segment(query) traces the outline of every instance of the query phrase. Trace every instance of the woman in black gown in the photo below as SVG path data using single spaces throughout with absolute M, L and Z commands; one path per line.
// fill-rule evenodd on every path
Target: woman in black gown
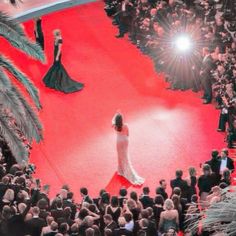
M 60 30 L 55 30 L 54 33 L 55 40 L 54 43 L 54 62 L 53 64 L 47 73 L 44 77 L 43 80 L 46 86 L 53 89 L 66 93 L 71 93 L 82 90 L 84 86 L 83 84 L 73 80 L 69 76 L 61 62 L 61 57 L 62 39 Z
M 44 36 L 43 34 L 41 22 L 42 22 L 41 18 L 36 18 L 34 22 L 34 31 L 36 42 L 40 45 L 43 50 L 44 50 Z

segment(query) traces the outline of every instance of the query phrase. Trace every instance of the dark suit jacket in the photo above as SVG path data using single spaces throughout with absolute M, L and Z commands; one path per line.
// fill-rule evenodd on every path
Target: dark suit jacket
M 86 202 L 90 204 L 94 203 L 93 202 L 91 198 L 87 195 L 88 196 L 84 196 L 86 197 L 82 200 L 82 203 Z
M 205 59 L 205 61 L 203 57 L 203 60 L 201 68 L 202 73 L 202 77 L 206 78 L 210 76 L 210 73 L 211 71 L 214 67 L 213 59 L 212 59 L 211 55 L 208 55 Z
M 234 161 L 229 157 L 227 157 L 227 165 L 226 165 L 229 170 L 233 172 L 234 170 Z
M 176 187 L 178 187 L 181 189 L 182 195 L 181 193 L 182 198 L 187 198 L 188 196 L 188 185 L 186 181 L 180 178 L 177 178 L 172 180 L 171 179 L 170 183 L 172 190 Z
M 150 207 L 152 207 L 154 203 L 152 198 L 146 195 L 145 195 L 140 198 L 140 202 L 142 203 L 144 209 Z
M 168 194 L 164 191 L 166 190 L 161 187 L 158 187 L 156 190 L 156 194 L 160 194 L 164 199 L 165 201 L 168 197 Z
M 28 234 L 30 234 L 32 236 L 40 236 L 41 234 L 42 229 L 45 225 L 46 227 L 46 223 L 43 219 L 39 218 L 33 218 L 27 221 L 26 222 L 26 227 Z
M 72 212 L 71 213 L 71 218 L 74 219 L 75 217 L 75 216 L 77 209 L 76 205 L 71 201 L 67 200 L 64 200 L 63 203 L 63 208 L 70 207 Z
M 113 220 L 112 223 L 111 223 L 104 228 L 106 229 L 110 229 L 113 233 L 115 229 L 117 229 L 118 226 L 117 225 Z
M 114 234 L 116 236 L 132 236 L 133 235 L 132 232 L 129 231 L 124 228 L 117 228 L 119 229 L 115 229 Z

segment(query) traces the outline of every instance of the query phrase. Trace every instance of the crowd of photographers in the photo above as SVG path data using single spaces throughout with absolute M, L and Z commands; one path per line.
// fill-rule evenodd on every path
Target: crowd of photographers
M 218 131 L 223 132 L 227 131 L 226 139 L 229 148 L 233 148 L 233 143 L 236 139 L 236 85 L 235 81 L 236 75 L 236 40 L 235 36 L 236 32 L 236 3 L 226 0 L 222 1 L 204 0 L 199 1 L 187 0 L 182 1 L 176 0 L 140 0 L 136 1 L 128 0 L 105 0 L 105 10 L 108 16 L 113 17 L 113 24 L 118 26 L 119 32 L 116 38 L 122 38 L 127 34 L 130 41 L 138 47 L 145 54 L 150 56 L 153 61 L 156 71 L 165 73 L 166 79 L 170 84 L 170 89 L 176 90 L 177 89 L 182 90 L 191 89 L 196 92 L 203 89 L 203 103 L 208 104 L 214 101 L 220 112 Z M 176 52 L 175 38 L 182 34 L 190 36 L 190 40 L 194 42 L 194 47 L 188 52 L 182 53 Z

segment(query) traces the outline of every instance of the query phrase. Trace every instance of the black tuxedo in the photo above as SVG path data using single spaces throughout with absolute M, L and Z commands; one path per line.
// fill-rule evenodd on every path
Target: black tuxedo
M 117 230 L 117 225 L 113 220 L 110 224 L 105 226 L 105 229 L 110 229 L 113 233 L 116 228 Z
M 66 200 L 63 201 L 63 208 L 70 207 L 72 212 L 71 213 L 71 218 L 74 219 L 75 217 L 75 216 L 77 209 L 76 205 L 71 201 L 66 199 Z
M 232 172 L 234 171 L 234 162 L 230 157 L 226 157 L 227 161 L 226 167 Z M 220 166 L 221 164 L 222 158 L 221 160 L 220 158 Z
M 123 207 L 123 204 L 124 200 L 128 199 L 125 197 L 119 197 L 119 206 L 122 207 Z
M 143 195 L 140 199 L 140 201 L 142 204 L 144 209 L 149 207 L 153 207 L 153 205 L 154 203 L 152 198 L 147 195 Z
M 204 92 L 204 98 L 205 98 L 207 102 L 211 102 L 212 98 L 212 90 L 211 71 L 213 68 L 214 67 L 213 60 L 210 54 L 209 55 L 204 57 L 202 62 L 201 71 L 201 81 Z
M 176 187 L 179 187 L 181 190 L 181 197 L 183 198 L 187 198 L 188 196 L 188 185 L 186 181 L 181 178 L 178 178 L 171 180 L 170 183 L 172 190 Z
M 90 204 L 94 203 L 93 202 L 93 201 L 88 195 L 84 197 L 82 201 L 82 205 L 85 201 L 86 202 Z
M 59 232 L 53 231 L 45 234 L 43 235 L 45 236 L 54 236 Z
M 117 228 L 119 229 L 115 229 L 114 234 L 116 236 L 132 236 L 133 235 L 132 232 L 129 231 L 124 228 Z
M 42 228 L 46 226 L 46 223 L 43 219 L 39 218 L 33 218 L 27 221 L 26 222 L 26 227 L 28 234 L 30 234 L 32 236 L 40 236 L 41 234 Z
M 165 190 L 166 189 L 161 188 L 163 187 L 158 187 L 156 190 L 156 194 L 160 194 L 163 198 L 165 201 L 168 197 L 168 195 Z
M 52 218 L 53 216 L 56 222 L 58 220 L 56 219 L 63 218 L 64 217 L 64 213 L 63 209 L 53 209 L 51 212 Z

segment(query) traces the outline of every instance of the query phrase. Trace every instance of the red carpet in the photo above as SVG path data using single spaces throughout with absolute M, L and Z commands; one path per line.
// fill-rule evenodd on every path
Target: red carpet
M 96 195 L 100 189 L 105 187 L 113 194 L 122 186 L 130 187 L 129 183 L 115 174 L 117 165 L 115 143 L 115 134 L 111 126 L 111 119 L 117 108 L 121 109 L 130 128 L 130 154 L 133 164 L 139 175 L 146 178 L 145 185 L 149 185 L 153 193 L 160 178 L 172 179 L 176 169 L 181 167 L 185 172 L 189 166 L 194 166 L 199 169 L 199 164 L 208 159 L 212 148 L 224 148 L 224 135 L 216 132 L 219 111 L 215 110 L 213 105 L 201 105 L 201 94 L 195 94 L 190 91 L 186 92 L 179 92 L 166 90 L 167 85 L 163 81 L 162 76 L 156 76 L 150 59 L 144 56 L 127 40 L 117 39 L 113 36 L 118 32 L 103 11 L 103 3 L 99 2 L 78 7 L 43 17 L 43 26 L 46 42 L 46 52 L 49 64 L 44 65 L 27 58 L 21 53 L 9 48 L 5 42 L 1 43 L 3 49 L 32 79 L 40 91 L 43 109 L 40 114 L 44 129 L 44 141 L 39 145 L 34 145 L 30 161 L 37 165 L 37 175 L 42 179 L 43 183 L 50 183 L 53 195 L 63 183 L 68 183 L 76 194 L 81 186 L 87 186 L 92 196 Z M 64 40 L 63 49 L 63 62 L 71 77 L 86 84 L 84 90 L 78 93 L 67 95 L 49 89 L 44 86 L 42 79 L 52 61 L 53 51 L 53 40 L 52 29 L 61 28 Z M 31 21 L 25 24 L 26 32 L 33 37 L 33 25 Z

